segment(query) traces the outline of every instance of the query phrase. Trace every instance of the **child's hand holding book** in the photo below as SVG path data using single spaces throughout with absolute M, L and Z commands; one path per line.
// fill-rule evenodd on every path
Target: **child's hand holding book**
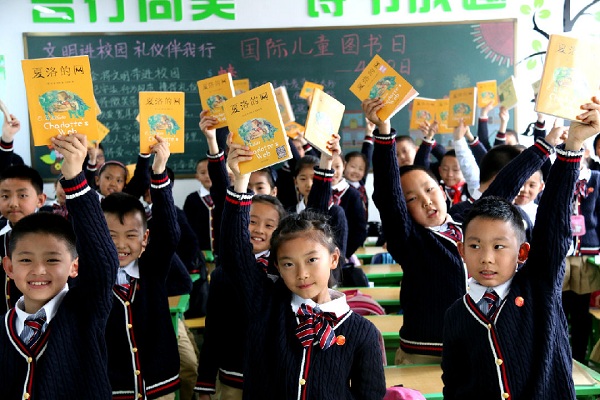
M 167 162 L 169 158 L 170 154 L 169 146 L 167 142 L 163 138 L 158 135 L 155 135 L 156 143 L 151 146 L 151 151 L 155 156 L 153 161 L 152 170 L 154 174 L 161 174 L 165 171 Z
M 87 154 L 87 138 L 84 134 L 74 133 L 69 135 L 61 135 L 51 138 L 55 151 L 62 155 L 64 159 L 61 169 L 62 174 L 66 180 L 75 178 L 82 170 L 83 163 Z
M 568 137 L 565 144 L 565 149 L 577 151 L 581 149 L 584 141 L 600 132 L 600 98 L 596 96 L 592 98 L 592 102 L 584 104 L 580 106 L 581 110 L 585 110 L 581 114 L 577 115 L 577 121 L 572 121 L 569 131 Z
M 381 120 L 376 113 L 384 107 L 384 101 L 379 98 L 374 98 L 372 99 L 367 99 L 362 101 L 361 106 L 367 119 L 377 126 L 380 135 L 385 135 L 391 133 L 391 124 L 389 120 Z
M 253 151 L 247 146 L 232 142 L 232 134 L 230 134 L 228 138 L 228 143 L 229 151 L 227 161 L 227 165 L 232 171 L 234 178 L 234 191 L 241 193 L 245 193 L 247 190 L 249 179 L 251 174 L 249 173 L 243 174 L 240 172 L 239 163 L 252 160 Z

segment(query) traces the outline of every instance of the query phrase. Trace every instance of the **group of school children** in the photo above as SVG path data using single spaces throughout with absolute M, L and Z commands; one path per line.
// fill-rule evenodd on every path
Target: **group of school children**
M 386 388 L 379 332 L 372 323 L 352 311 L 339 287 L 348 282 L 345 272 L 359 262 L 354 254 L 367 238 L 368 202 L 364 183 L 372 161 L 374 183 L 373 202 L 382 217 L 382 243 L 404 272 L 400 297 L 404 318 L 395 364 L 441 363 L 445 399 L 575 399 L 571 359 L 585 361 L 590 329 L 590 293 L 600 289 L 600 277 L 587 258 L 600 253 L 600 239 L 596 207 L 600 179 L 584 162 L 583 142 L 600 132 L 600 98 L 591 98 L 568 129 L 557 124 L 546 134 L 542 114 L 534 126 L 535 144 L 527 149 L 513 142 L 518 136 L 507 133 L 508 111 L 500 109 L 501 127 L 491 147 L 486 123 L 493 106 L 482 108 L 476 138 L 462 122 L 454 131 L 453 150 L 447 151 L 434 139 L 438 124 L 422 124 L 423 140 L 418 149 L 410 136 L 397 136 L 389 121 L 377 117 L 383 103 L 378 97 L 361 103 L 367 122 L 363 150 L 342 156 L 339 135 L 333 134 L 327 145 L 331 157 L 312 148 L 302 136 L 290 141 L 293 158 L 280 167 L 242 174 L 238 165 L 253 158 L 251 148 L 232 143 L 228 128 L 214 129 L 218 121 L 204 110 L 199 124 L 208 144 L 207 158 L 198 162 L 196 177 L 202 186 L 187 197 L 182 211 L 174 205 L 168 167 L 169 147 L 159 136 L 151 154 L 140 154 L 132 179 L 122 163 L 103 159 L 103 151 L 79 134 L 52 138 L 54 150 L 64 158 L 54 204 L 47 206 L 41 177 L 13 152 L 13 141 L 21 125 L 15 116 L 5 117 L 0 144 L 0 210 L 5 224 L 0 233 L 5 279 L 4 323 L 0 338 L 0 399 L 174 399 L 177 390 L 180 399 L 384 399 Z M 180 321 L 175 335 L 167 297 L 196 290 L 189 274 L 200 272 L 202 283 L 207 282 L 201 249 L 214 251 L 216 267 L 210 277 L 206 303 L 192 300 L 190 313 L 207 316 L 199 355 L 192 335 Z

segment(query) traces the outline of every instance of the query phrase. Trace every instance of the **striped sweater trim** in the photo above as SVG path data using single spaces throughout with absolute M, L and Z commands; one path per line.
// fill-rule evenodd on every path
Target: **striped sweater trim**
M 66 194 L 66 198 L 71 200 L 76 198 L 85 194 L 91 190 L 82 172 L 77 176 L 70 180 L 61 179 L 61 184 Z
M 557 154 L 557 158 L 561 160 L 561 161 L 573 163 L 578 163 L 580 162 L 583 155 L 583 150 L 575 151 L 566 150 L 557 148 L 556 150 Z
M 539 122 L 541 121 L 536 121 L 535 126 L 536 128 L 540 130 L 544 129 L 545 125 L 545 121 Z
M 386 145 L 390 145 L 395 142 L 396 133 L 392 133 L 388 135 L 375 135 L 374 138 L 375 143 L 380 144 Z
M 238 193 L 228 188 L 227 190 L 226 201 L 230 202 L 230 203 L 242 206 L 247 206 L 251 205 L 252 201 L 252 197 L 253 197 L 251 193 Z
M 234 387 L 242 387 L 244 380 L 243 374 L 242 372 L 226 370 L 219 368 L 219 378 L 221 382 Z
M 224 151 L 220 151 L 220 152 L 214 155 L 208 154 L 207 152 L 207 158 L 209 162 L 220 162 L 224 160 Z
M 535 143 L 534 145 L 544 152 L 547 156 L 548 155 L 554 152 L 555 148 L 542 138 L 538 138 Z
M 498 140 L 505 141 L 506 139 L 506 133 L 504 132 L 498 132 L 496 135 L 496 139 Z
M 153 175 L 151 179 L 151 188 L 157 189 L 161 189 L 170 185 L 170 180 L 166 172 L 166 171 L 161 174 Z
M 323 170 L 316 168 L 315 167 L 314 178 L 317 179 L 327 182 L 332 180 L 333 176 L 334 175 L 333 170 Z
M 0 150 L 3 151 L 8 152 L 12 152 L 13 150 L 13 142 L 8 143 L 2 140 L 0 140 Z
M 152 155 L 149 153 L 140 153 L 139 156 L 143 158 L 148 158 Z
M 372 136 L 367 136 L 364 138 L 364 142 L 366 143 L 373 144 L 374 142 L 374 137 Z
M 408 353 L 413 353 L 430 355 L 441 356 L 442 351 L 443 347 L 443 343 L 427 342 L 420 342 L 408 340 L 400 337 L 400 347 Z
M 146 391 L 146 395 L 153 396 L 159 394 L 161 395 L 154 397 L 159 397 L 169 393 L 174 392 L 181 382 L 179 374 L 176 375 L 161 382 L 151 385 L 147 386 Z
M 206 393 L 207 394 L 212 394 L 216 393 L 216 385 L 213 381 L 213 383 L 203 382 L 196 382 L 194 389 L 194 392 Z
M 470 146 L 475 146 L 479 144 L 480 142 L 479 138 L 475 138 L 472 142 L 469 143 Z

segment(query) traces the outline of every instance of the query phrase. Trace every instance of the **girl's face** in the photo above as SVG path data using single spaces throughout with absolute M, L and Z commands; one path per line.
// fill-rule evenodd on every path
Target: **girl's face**
M 100 175 L 96 177 L 96 183 L 98 187 L 101 194 L 108 197 L 111 193 L 122 192 L 125 185 L 126 179 L 126 173 L 124 169 L 120 166 L 116 165 L 109 165 L 105 167 Z
M 331 271 L 336 268 L 340 254 L 337 248 L 332 254 L 326 246 L 312 239 L 303 237 L 298 237 L 282 243 L 277 252 L 277 260 L 276 265 L 278 270 L 288 289 L 299 296 L 304 299 L 311 299 L 318 304 L 322 304 L 331 300 L 328 288 L 328 284 Z
M 361 180 L 365 176 L 365 172 L 366 166 L 364 160 L 360 157 L 352 157 L 347 163 L 344 170 L 344 177 L 349 181 L 353 182 L 357 182 Z
M 270 242 L 272 234 L 279 224 L 279 214 L 275 208 L 269 204 L 260 202 L 256 202 L 251 204 L 250 213 L 250 225 L 249 223 L 250 240 L 253 247 L 253 253 L 257 254 L 270 249 Z
M 295 184 L 297 188 L 299 193 L 306 199 L 307 199 L 311 189 L 313 182 L 314 172 L 314 168 L 311 166 L 301 169 L 295 179 Z
M 332 186 L 336 185 L 342 180 L 344 171 L 344 164 L 342 158 L 338 155 L 333 158 L 332 167 L 332 168 L 334 172 L 332 179 Z
M 303 146 L 300 140 L 292 140 L 293 144 L 298 152 L 300 156 L 300 158 L 304 157 L 305 153 Z
M 57 203 L 64 206 L 66 202 L 66 195 L 64 189 L 63 189 L 61 184 L 57 181 L 55 185 L 55 189 L 56 199 Z
M 530 203 L 536 199 L 539 194 L 544 188 L 544 184 L 541 172 L 539 170 L 529 178 L 521 188 L 517 196 L 514 200 L 514 204 L 522 206 Z

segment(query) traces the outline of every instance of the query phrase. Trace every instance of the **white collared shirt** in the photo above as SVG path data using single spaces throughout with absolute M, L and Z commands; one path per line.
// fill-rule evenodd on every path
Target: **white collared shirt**
M 337 184 L 332 186 L 332 190 L 339 190 L 337 191 L 342 192 L 345 190 L 350 186 L 348 182 L 345 178 L 342 178 Z
M 304 299 L 296 294 L 293 294 L 291 304 L 292 311 L 296 314 L 301 305 L 304 304 L 311 306 L 313 309 L 318 306 L 321 311 L 332 313 L 338 318 L 346 313 L 351 309 L 347 303 L 345 294 L 332 289 L 328 289 L 331 300 L 328 302 L 322 304 L 318 304 L 311 299 Z
M 445 221 L 442 225 L 429 227 L 427 228 L 435 232 L 445 232 L 448 228 L 448 223 L 450 222 L 456 224 L 456 223 L 448 213 Z
M 475 303 L 479 303 L 479 302 L 488 289 L 493 289 L 499 297 L 499 303 L 503 300 L 509 292 L 511 284 L 513 278 L 511 278 L 505 282 L 495 287 L 488 287 L 484 286 L 479 283 L 472 277 L 468 279 L 468 293 Z
M 205 196 L 210 195 L 210 191 L 203 186 L 201 185 L 199 190 L 198 191 L 199 194 L 201 198 Z
M 67 293 L 69 289 L 68 284 L 65 282 L 65 286 L 49 301 L 42 307 L 46 314 L 46 325 L 45 323 L 42 329 L 43 333 L 52 319 L 55 315 L 64 297 Z M 17 301 L 15 309 L 16 311 L 16 326 L 17 334 L 20 336 L 24 328 L 24 323 L 27 317 L 35 314 L 30 314 L 25 311 L 24 297 L 23 296 Z
M 136 259 L 124 267 L 120 267 L 120 269 L 124 270 L 127 275 L 133 278 L 138 279 L 140 278 L 138 260 Z
M 348 184 L 356 189 L 359 189 L 360 185 L 361 186 L 360 182 L 356 181 L 357 182 L 349 181 L 347 179 Z

